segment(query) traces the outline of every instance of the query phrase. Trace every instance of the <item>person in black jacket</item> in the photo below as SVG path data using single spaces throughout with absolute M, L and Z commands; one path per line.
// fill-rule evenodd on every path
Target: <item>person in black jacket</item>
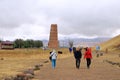
M 79 69 L 81 60 L 82 54 L 81 50 L 83 49 L 79 48 L 76 49 L 76 47 L 73 47 L 73 51 L 76 62 L 76 68 Z

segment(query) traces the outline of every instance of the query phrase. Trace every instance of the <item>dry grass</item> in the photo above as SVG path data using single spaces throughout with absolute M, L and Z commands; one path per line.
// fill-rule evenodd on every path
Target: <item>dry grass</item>
M 107 53 L 106 55 L 105 53 L 103 57 L 102 55 L 103 60 L 108 60 L 113 62 L 120 63 L 120 59 L 119 54 L 115 53 Z
M 106 48 L 110 51 L 116 50 L 118 48 L 114 46 L 118 46 L 120 43 L 120 35 L 117 36 L 105 42 L 100 45 L 102 50 L 104 50 L 105 52 Z
M 41 49 L 17 49 L 13 50 L 0 50 L 0 76 L 0 80 L 1 80 L 2 77 L 11 76 L 9 75 L 14 75 L 21 72 L 22 71 L 29 68 L 30 67 L 32 67 L 37 64 L 41 64 L 44 60 L 48 60 L 49 54 L 49 52 L 52 50 L 45 50 L 45 51 Z M 115 62 L 119 62 L 120 64 L 120 57 L 117 55 L 120 53 L 116 52 L 111 53 L 103 54 L 105 55 L 100 58 L 102 58 L 105 60 L 109 60 Z M 62 49 L 58 49 L 57 51 L 61 51 L 64 53 L 62 54 L 58 54 L 58 59 L 64 58 L 72 56 L 74 56 L 69 53 L 67 48 L 60 48 Z M 2 59 L 3 57 L 3 60 L 1 60 Z M 116 54 L 113 54 L 114 53 Z
M 45 50 L 45 51 L 41 49 L 17 49 L 13 50 L 0 50 L 0 80 L 2 77 L 11 76 L 9 75 L 14 75 L 21 72 L 22 71 L 29 68 L 29 67 L 33 67 L 34 65 L 39 64 L 44 60 L 48 60 L 49 54 L 49 52 L 52 50 Z M 62 54 L 58 54 L 58 59 L 63 58 L 65 58 L 70 56 L 72 55 L 68 54 L 68 49 L 57 49 L 60 50 L 64 53 Z

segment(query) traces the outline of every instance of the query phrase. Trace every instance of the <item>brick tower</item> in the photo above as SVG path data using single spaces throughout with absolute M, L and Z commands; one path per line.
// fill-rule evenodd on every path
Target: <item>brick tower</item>
M 57 24 L 51 24 L 50 34 L 49 38 L 48 47 L 51 48 L 58 48 L 59 44 L 58 46 L 58 35 L 57 28 Z

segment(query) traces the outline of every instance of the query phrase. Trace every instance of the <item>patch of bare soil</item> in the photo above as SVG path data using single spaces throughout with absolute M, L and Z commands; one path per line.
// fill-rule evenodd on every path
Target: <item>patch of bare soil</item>
M 47 65 L 42 67 L 40 71 L 36 73 L 35 78 L 32 80 L 120 80 L 120 67 L 114 66 L 104 61 L 105 60 L 109 60 L 109 59 L 113 61 L 117 61 L 119 62 L 120 60 L 115 60 L 116 58 L 118 59 L 120 58 L 116 55 L 118 54 L 103 54 L 102 56 L 96 57 L 96 53 L 93 53 L 93 57 L 92 62 L 90 69 L 87 69 L 86 64 L 86 60 L 82 58 L 81 61 L 80 69 L 76 69 L 75 64 L 75 60 L 73 56 L 71 57 L 58 60 L 57 61 L 57 65 L 55 69 L 52 69 L 51 64 L 52 63 L 47 64 Z

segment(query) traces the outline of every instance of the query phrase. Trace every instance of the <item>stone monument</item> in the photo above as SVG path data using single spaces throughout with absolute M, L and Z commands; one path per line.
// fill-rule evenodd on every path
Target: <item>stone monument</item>
M 58 48 L 59 47 L 58 43 L 59 45 L 58 41 L 58 37 L 57 24 L 51 24 L 50 35 L 49 37 L 48 48 Z

